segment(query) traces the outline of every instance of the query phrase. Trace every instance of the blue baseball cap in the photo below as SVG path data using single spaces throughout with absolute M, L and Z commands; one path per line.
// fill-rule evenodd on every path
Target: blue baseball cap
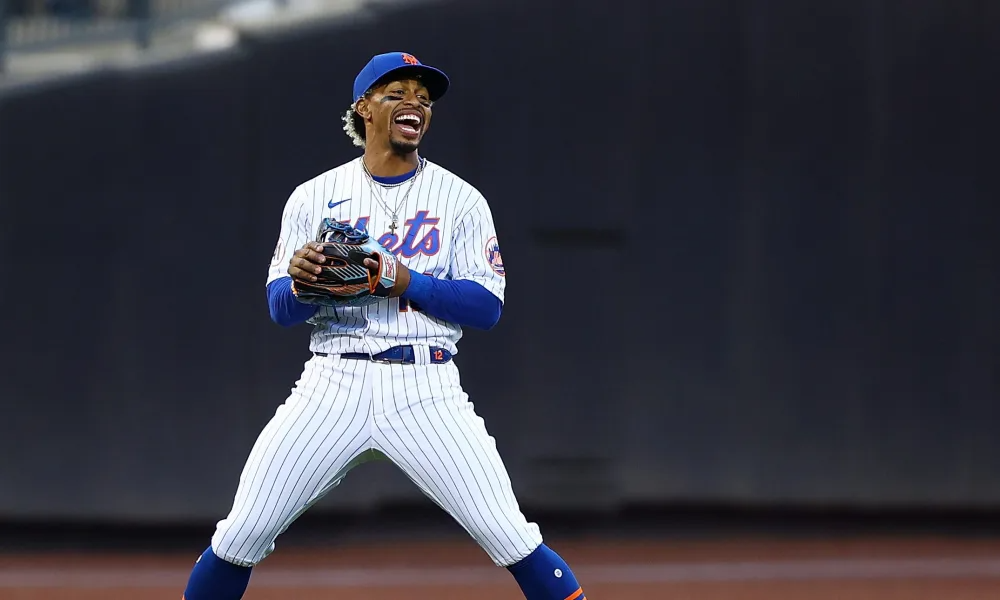
M 390 52 L 374 56 L 365 66 L 356 77 L 353 90 L 355 103 L 377 82 L 390 74 L 404 75 L 408 70 L 414 78 L 422 81 L 429 91 L 431 101 L 435 101 L 442 97 L 449 88 L 450 80 L 444 72 L 436 68 L 423 64 L 413 55 L 403 52 Z

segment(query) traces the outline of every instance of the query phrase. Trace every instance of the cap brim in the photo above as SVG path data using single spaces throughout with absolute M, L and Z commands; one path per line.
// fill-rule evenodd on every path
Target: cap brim
M 405 65 L 389 70 L 372 85 L 373 87 L 387 81 L 402 78 L 408 75 L 420 81 L 427 87 L 431 101 L 437 101 L 447 92 L 450 85 L 450 80 L 444 72 L 436 68 L 426 65 Z

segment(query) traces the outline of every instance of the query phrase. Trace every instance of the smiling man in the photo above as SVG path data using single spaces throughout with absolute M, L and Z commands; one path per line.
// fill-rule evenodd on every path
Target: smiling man
M 464 326 L 488 330 L 497 323 L 503 306 L 506 278 L 490 207 L 480 192 L 456 175 L 418 155 L 418 149 L 431 124 L 434 104 L 449 90 L 449 77 L 406 53 L 394 52 L 374 56 L 357 76 L 344 128 L 363 155 L 297 186 L 285 203 L 279 236 L 266 281 L 271 318 L 281 326 L 311 323 L 310 358 L 288 397 L 259 436 L 248 457 L 229 514 L 217 524 L 211 543 L 195 564 L 183 596 L 188 600 L 237 600 L 243 597 L 253 568 L 274 550 L 276 538 L 301 514 L 338 485 L 351 468 L 375 457 L 391 460 L 436 504 L 449 513 L 498 566 L 508 569 L 528 600 L 586 600 L 581 586 L 564 560 L 544 544 L 538 527 L 522 514 L 496 445 L 460 383 L 459 370 L 452 360 Z M 300 301 L 296 288 L 315 282 L 326 259 L 314 236 L 326 218 L 372 233 L 396 259 L 395 279 L 387 297 L 362 306 L 319 306 Z

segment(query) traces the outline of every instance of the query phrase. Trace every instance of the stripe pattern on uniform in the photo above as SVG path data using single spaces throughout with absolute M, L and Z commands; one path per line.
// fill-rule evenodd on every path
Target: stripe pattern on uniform
M 211 545 L 221 559 L 251 567 L 274 551 L 276 540 L 302 513 L 339 484 L 353 467 L 382 454 L 398 466 L 426 495 L 454 518 L 499 566 L 510 566 L 527 556 L 543 543 L 539 528 L 523 516 L 495 442 L 462 387 L 455 363 L 430 364 L 430 347 L 442 347 L 457 355 L 462 327 L 426 315 L 396 298 L 368 306 L 339 309 L 322 308 L 309 321 L 313 326 L 310 349 L 330 356 L 311 357 L 289 396 L 262 431 L 248 456 L 229 515 L 218 523 Z M 315 237 L 315 228 L 323 218 L 335 218 L 369 231 L 407 267 L 439 278 L 475 280 L 503 302 L 506 280 L 490 207 L 478 190 L 447 170 L 428 161 L 411 184 L 383 185 L 369 181 L 358 158 L 296 187 L 284 206 L 279 235 L 266 283 L 285 276 L 290 255 Z M 344 353 L 375 354 L 399 345 L 414 345 L 418 362 L 413 365 L 386 364 L 340 357 Z M 391 210 L 399 204 L 400 230 L 390 231 Z

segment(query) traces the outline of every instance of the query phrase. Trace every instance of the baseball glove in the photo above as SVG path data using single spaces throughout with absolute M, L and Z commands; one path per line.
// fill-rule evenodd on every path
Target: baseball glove
M 369 236 L 367 232 L 356 229 L 349 225 L 330 219 L 324 219 L 318 230 L 316 241 L 322 246 L 322 251 L 327 260 L 321 267 L 322 271 L 314 282 L 293 281 L 292 290 L 299 301 L 309 304 L 335 307 L 368 305 L 388 297 L 396 281 L 397 269 L 394 255 Z M 373 271 L 363 264 L 368 257 L 378 262 L 378 269 Z

